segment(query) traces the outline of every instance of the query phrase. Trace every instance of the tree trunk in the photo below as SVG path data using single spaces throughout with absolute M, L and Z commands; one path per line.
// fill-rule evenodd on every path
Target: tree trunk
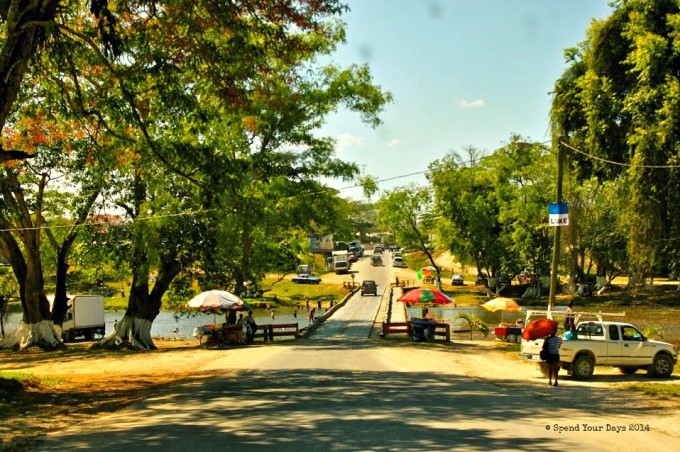
M 45 28 L 53 24 L 56 8 L 61 2 L 57 0 L 38 0 L 29 2 L 3 2 L 3 39 L 4 43 L 0 55 L 0 133 L 4 127 L 6 120 L 12 109 L 30 60 L 35 53 L 39 42 L 38 36 L 45 34 Z
M 69 265 L 67 262 L 66 256 L 69 252 L 62 247 L 59 251 L 57 257 L 56 279 L 55 296 L 52 308 L 52 319 L 55 325 L 62 326 L 63 322 L 68 306 L 67 288 L 66 281 Z

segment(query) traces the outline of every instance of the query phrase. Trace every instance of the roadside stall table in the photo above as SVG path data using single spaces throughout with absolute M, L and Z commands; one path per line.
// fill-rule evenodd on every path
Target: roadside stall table
M 202 346 L 205 347 L 212 345 L 219 347 L 227 345 L 238 344 L 246 344 L 246 334 L 241 325 L 236 325 L 223 323 L 223 324 L 204 325 L 196 328 L 194 335 Z
M 417 342 L 430 341 L 434 340 L 434 335 L 436 326 L 436 322 L 431 319 L 414 319 L 410 321 L 410 324 L 412 340 Z
M 497 339 L 501 341 L 507 342 L 511 342 L 520 343 L 521 339 L 523 328 L 518 326 L 500 326 L 495 328 L 494 329 L 494 333 Z

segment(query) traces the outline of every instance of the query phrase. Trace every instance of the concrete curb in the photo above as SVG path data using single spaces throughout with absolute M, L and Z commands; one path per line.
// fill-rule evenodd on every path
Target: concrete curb
M 319 326 L 325 322 L 328 318 L 332 316 L 335 311 L 345 305 L 345 303 L 360 289 L 358 288 L 354 289 L 349 293 L 338 303 L 328 310 L 312 324 L 302 329 L 298 337 L 298 338 L 302 339 L 306 339 L 310 337 L 316 330 Z

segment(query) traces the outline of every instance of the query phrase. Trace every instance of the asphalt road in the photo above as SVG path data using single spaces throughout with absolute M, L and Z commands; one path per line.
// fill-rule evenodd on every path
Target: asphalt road
M 247 450 L 515 450 L 669 450 L 680 444 L 678 436 L 669 436 L 665 431 L 677 432 L 677 423 L 660 429 L 660 417 L 634 399 L 614 401 L 610 393 L 600 388 L 585 389 L 586 398 L 570 399 L 569 388 L 550 388 L 544 382 L 512 380 L 499 369 L 498 374 L 481 378 L 468 376 L 469 358 L 475 353 L 474 346 L 412 343 L 404 340 L 384 340 L 368 337 L 380 304 L 380 297 L 356 295 L 309 339 L 291 344 L 261 345 L 278 349 L 261 360 L 244 348 L 211 352 L 211 369 L 225 368 L 223 375 L 187 381 L 122 411 L 104 415 L 48 437 L 41 450 L 164 450 L 168 451 Z M 375 278 L 382 294 L 391 275 L 390 267 L 372 268 L 365 257 L 356 267 L 358 281 Z M 249 352 L 252 356 L 243 365 L 233 366 Z M 636 426 L 643 431 L 629 431 Z

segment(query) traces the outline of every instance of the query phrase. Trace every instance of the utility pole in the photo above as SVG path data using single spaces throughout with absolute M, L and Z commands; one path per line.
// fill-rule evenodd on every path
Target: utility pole
M 556 226 L 554 233 L 554 240 L 553 244 L 552 257 L 550 281 L 550 287 L 548 303 L 548 311 L 552 311 L 554 307 L 558 281 L 558 268 L 560 253 L 560 236 L 561 226 Z M 557 141 L 557 164 L 556 199 L 557 204 L 562 203 L 563 164 L 563 159 L 564 159 L 561 142 Z

